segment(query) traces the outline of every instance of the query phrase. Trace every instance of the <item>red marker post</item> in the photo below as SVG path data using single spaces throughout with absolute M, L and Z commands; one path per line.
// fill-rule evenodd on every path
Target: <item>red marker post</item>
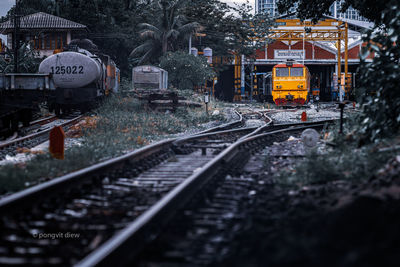
M 301 121 L 303 121 L 303 122 L 307 121 L 307 115 L 305 111 L 303 111 L 301 117 Z
M 65 134 L 61 126 L 56 126 L 50 131 L 49 142 L 49 150 L 52 156 L 57 159 L 64 159 L 64 146 Z

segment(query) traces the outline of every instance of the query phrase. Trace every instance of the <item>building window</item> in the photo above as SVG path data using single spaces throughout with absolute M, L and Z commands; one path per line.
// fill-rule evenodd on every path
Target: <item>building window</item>
M 37 36 L 32 38 L 30 38 L 34 40 L 34 45 L 35 49 L 42 50 L 52 50 L 59 49 L 63 48 L 66 44 L 67 33 L 63 32 L 58 32 L 60 33 L 52 33 L 40 34 L 40 36 Z

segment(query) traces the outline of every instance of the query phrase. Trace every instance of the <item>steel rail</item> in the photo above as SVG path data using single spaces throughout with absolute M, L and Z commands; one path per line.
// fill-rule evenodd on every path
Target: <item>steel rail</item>
M 322 123 L 329 123 L 327 124 L 333 123 L 340 120 L 337 119 L 333 119 L 320 121 L 308 122 L 290 123 L 278 124 L 274 124 L 271 118 L 271 123 L 263 126 L 259 127 L 252 132 L 240 138 L 239 140 L 243 140 L 255 135 L 265 132 L 269 132 L 281 129 L 289 128 L 291 127 L 302 126 L 300 125 L 311 127 L 315 125 L 318 125 Z
M 124 164 L 134 162 L 153 154 L 172 147 L 173 143 L 179 140 L 175 145 L 184 143 L 185 142 L 198 139 L 202 139 L 207 137 L 239 132 L 244 131 L 253 131 L 257 129 L 256 127 L 252 128 L 244 128 L 207 133 L 190 135 L 189 137 L 168 139 L 140 148 L 136 150 L 120 156 L 65 175 L 44 183 L 32 187 L 16 193 L 2 199 L 0 199 L 0 212 L 8 211 L 14 208 L 24 206 L 24 204 L 29 204 L 48 196 L 48 194 L 64 190 L 67 187 L 76 184 L 85 182 L 85 177 L 92 176 L 105 170 L 111 170 L 119 167 Z M 238 121 L 232 122 L 236 125 L 243 120 L 242 115 Z M 222 127 L 227 127 L 232 125 L 227 124 Z M 219 127 L 215 127 L 216 130 Z
M 30 126 L 32 126 L 38 124 L 42 125 L 43 124 L 53 121 L 58 118 L 54 115 L 52 115 L 50 116 L 36 120 L 30 122 Z
M 0 199 L 0 213 L 6 212 L 22 206 L 23 207 L 31 204 L 41 199 L 46 198 L 50 195 L 65 190 L 66 187 L 76 184 L 87 182 L 85 178 L 86 177 L 95 175 L 105 170 L 111 170 L 119 167 L 123 164 L 142 159 L 142 158 L 170 147 L 170 144 L 176 139 L 171 139 L 167 140 L 164 140 L 136 150 L 118 157 L 94 165 L 68 174 L 44 183 L 32 187 Z
M 174 145 L 178 145 L 184 142 L 188 142 L 189 141 L 203 138 L 207 138 L 213 135 L 214 132 L 220 134 L 227 134 L 239 132 L 247 132 L 245 131 L 251 132 L 248 134 L 244 136 L 250 136 L 266 130 L 269 127 L 273 126 L 273 122 L 271 118 L 264 113 L 258 112 L 256 113 L 260 113 L 260 116 L 266 118 L 264 119 L 269 121 L 264 125 L 260 127 L 251 127 L 243 128 L 228 130 L 220 130 L 227 127 L 230 125 L 221 125 L 221 127 L 216 127 L 212 129 L 218 130 L 220 131 L 213 131 L 213 133 L 211 133 L 207 131 L 198 133 L 198 134 L 185 137 L 179 138 L 175 141 L 174 140 Z M 241 122 L 243 121 L 243 117 L 240 113 L 236 113 L 241 116 L 240 120 Z M 284 127 L 286 126 L 282 126 L 278 125 L 278 127 Z M 236 126 L 238 122 L 234 122 Z M 299 125 L 297 124 L 292 124 L 295 125 Z M 291 126 L 293 125 L 289 125 L 287 126 Z M 242 139 L 244 138 L 243 136 Z
M 46 130 L 35 133 L 22 137 L 15 139 L 11 141 L 0 144 L 0 150 L 2 150 L 8 147 L 22 143 L 28 140 L 29 140 L 43 136 L 47 134 L 52 130 L 50 129 L 46 129 Z M 61 124 L 62 127 L 68 126 L 75 123 L 83 118 L 83 116 L 79 116 L 75 118 Z
M 126 259 L 132 258 L 140 252 L 147 243 L 157 236 L 154 234 L 161 231 L 161 226 L 165 225 L 182 206 L 201 188 L 212 179 L 215 174 L 224 166 L 228 165 L 231 159 L 240 153 L 243 148 L 249 151 L 247 145 L 258 145 L 262 143 L 264 147 L 268 138 L 275 135 L 293 131 L 298 131 L 309 128 L 310 125 L 299 127 L 293 127 L 256 135 L 237 141 L 220 153 L 197 172 L 196 172 L 186 179 L 163 197 L 149 209 L 137 218 L 129 225 L 99 247 L 75 265 L 81 267 L 123 265 L 120 260 L 122 256 Z M 313 128 L 321 128 L 325 125 L 321 123 L 312 125 Z M 149 231 L 152 234 L 148 235 Z
M 115 168 L 121 167 L 121 165 L 134 162 L 161 151 L 172 147 L 172 145 L 180 145 L 186 142 L 203 139 L 215 135 L 221 135 L 239 132 L 250 131 L 250 133 L 244 136 L 248 138 L 251 136 L 256 135 L 263 131 L 271 131 L 302 125 L 305 123 L 295 123 L 293 124 L 284 124 L 269 126 L 272 128 L 268 130 L 268 125 L 258 128 L 257 127 L 228 130 L 189 136 L 184 138 L 177 138 L 165 140 L 143 147 L 129 153 L 120 156 L 65 175 L 44 183 L 32 187 L 0 199 L 0 212 L 10 211 L 15 208 L 27 205 L 46 197 L 51 193 L 55 193 L 59 191 L 63 191 L 68 186 L 80 183 L 85 183 L 85 177 L 92 176 L 105 170 L 111 170 Z M 318 123 L 307 123 L 306 126 L 312 126 Z M 332 120 L 328 120 L 327 122 L 332 122 Z M 244 140 L 243 137 L 238 140 Z
M 239 117 L 239 119 L 229 123 L 223 124 L 219 126 L 214 127 L 200 132 L 195 135 L 203 134 L 220 131 L 234 128 L 240 126 L 244 124 L 244 120 L 242 114 L 238 113 L 240 112 L 235 111 L 236 115 L 240 116 Z
M 185 138 L 180 139 L 176 138 L 165 140 L 140 148 L 136 150 L 120 156 L 91 166 L 65 175 L 44 183 L 32 187 L 16 193 L 2 199 L 0 199 L 0 212 L 11 210 L 16 207 L 19 207 L 25 204 L 35 203 L 30 201 L 37 201 L 51 193 L 55 193 L 61 190 L 65 190 L 66 187 L 79 183 L 85 183 L 85 177 L 93 176 L 106 170 L 111 170 L 122 166 L 123 164 L 135 162 L 160 151 L 171 148 L 173 143 L 179 140 L 180 142 L 175 144 L 181 144 L 188 141 L 199 139 L 201 139 L 212 136 L 216 136 L 243 131 L 253 131 L 258 128 L 241 128 L 239 129 L 235 129 L 202 134 L 195 134 Z
M 173 143 L 176 139 L 169 139 L 142 148 L 124 155 L 66 175 L 45 183 L 41 184 L 4 198 L 0 200 L 0 213 L 18 211 L 21 207 L 25 207 L 31 205 L 58 192 L 63 192 L 69 187 L 81 184 L 90 183 L 106 171 L 110 171 L 130 163 L 134 162 L 152 155 L 155 153 L 170 149 Z M 186 179 L 183 184 L 179 185 L 164 197 L 161 201 L 165 200 L 166 196 L 168 200 L 178 188 L 182 188 L 183 185 L 187 185 L 194 193 L 196 189 L 192 184 L 198 184 L 197 178 L 194 180 L 193 176 L 197 177 L 198 174 L 203 174 L 208 167 L 214 160 L 219 159 L 221 154 L 226 155 L 226 149 L 218 155 L 204 166 L 199 173 L 197 172 Z M 157 216 L 167 219 L 173 215 L 170 211 L 166 212 L 163 205 L 170 206 L 170 204 L 163 202 L 157 202 L 150 210 L 154 211 L 154 207 L 158 207 L 159 211 Z M 133 221 L 136 226 L 142 222 L 140 229 L 145 229 L 148 227 L 154 227 L 154 225 L 148 225 L 146 217 L 149 212 L 143 214 Z M 238 129 L 227 131 L 223 131 L 212 133 L 215 135 L 221 135 L 231 132 L 236 132 L 239 130 L 253 130 L 259 128 L 250 128 Z M 104 245 L 109 244 L 115 239 L 111 238 L 102 245 L 99 249 L 103 249 Z M 170 199 L 171 203 L 179 202 L 179 198 L 174 197 Z M 125 244 L 125 242 L 118 241 L 116 245 L 111 246 L 115 249 L 121 244 Z M 91 255 L 98 252 L 96 250 L 83 259 L 82 264 Z M 143 240 L 148 240 L 144 232 L 139 232 L 142 236 Z M 113 237 L 132 228 L 129 227 L 122 230 Z M 213 170 L 212 168 L 206 172 L 212 174 L 218 169 Z M 197 136 L 198 140 L 204 138 L 204 136 Z M 228 162 L 229 158 L 223 158 Z M 277 127 L 288 127 L 283 125 Z M 192 136 L 190 140 L 197 137 Z M 233 144 L 236 144 L 240 141 L 237 141 Z M 150 219 L 153 220 L 153 214 Z M 98 263 L 102 263 L 101 259 Z M 184 198 L 182 202 L 186 201 Z M 278 133 L 279 131 L 273 132 Z
M 0 199 L 0 212 L 9 211 L 16 207 L 20 207 L 26 204 L 34 203 L 33 201 L 37 201 L 50 193 L 54 193 L 64 189 L 68 186 L 78 183 L 85 183 L 85 177 L 92 176 L 105 170 L 111 170 L 124 164 L 134 162 L 153 154 L 172 147 L 174 141 L 181 140 L 180 144 L 187 140 L 201 139 L 205 137 L 216 135 L 223 135 L 231 132 L 252 131 L 257 128 L 245 128 L 221 131 L 215 132 L 215 130 L 222 128 L 231 127 L 242 124 L 243 118 L 238 112 L 239 119 L 233 122 L 209 129 L 214 131 L 209 133 L 198 134 L 190 135 L 189 137 L 180 139 L 176 138 L 161 141 L 138 149 L 129 153 L 120 156 L 65 175 L 44 183 L 32 187 L 16 193 L 4 198 Z M 23 138 L 28 138 L 31 136 L 27 136 Z M 45 134 L 44 130 L 41 134 Z M 51 130 L 45 130 L 48 132 Z

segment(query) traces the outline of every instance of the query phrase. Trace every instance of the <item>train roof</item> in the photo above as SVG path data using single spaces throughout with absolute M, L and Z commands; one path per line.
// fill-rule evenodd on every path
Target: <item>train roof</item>
M 286 63 L 281 63 L 274 66 L 274 68 L 278 68 L 291 67 L 306 67 L 306 66 L 297 62 L 293 62 L 293 64 L 288 66 Z

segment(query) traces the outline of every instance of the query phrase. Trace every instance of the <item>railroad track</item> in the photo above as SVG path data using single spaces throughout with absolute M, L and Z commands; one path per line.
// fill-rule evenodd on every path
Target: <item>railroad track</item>
M 120 256 L 128 250 L 128 255 L 135 255 L 161 228 L 181 205 L 187 201 L 195 192 L 218 172 L 221 164 L 228 164 L 246 146 L 254 147 L 268 137 L 268 130 L 276 135 L 280 133 L 278 129 L 296 126 L 296 124 L 286 125 L 266 126 L 259 128 L 244 128 L 207 133 L 180 139 L 167 140 L 145 147 L 133 152 L 81 170 L 33 187 L 0 200 L 0 211 L 3 215 L 0 224 L 0 264 L 27 265 L 70 265 L 87 266 L 115 264 Z
M 43 130 L 26 136 L 17 138 L 6 142 L 0 143 L 0 160 L 2 160 L 8 155 L 13 156 L 17 154 L 17 148 L 21 148 L 23 147 L 28 149 L 36 146 L 48 140 L 49 136 L 49 133 L 54 125 L 56 125 L 56 118 L 46 118 L 41 120 L 37 121 L 32 125 L 45 125 L 50 123 L 51 125 Z M 66 129 L 73 125 L 83 118 L 82 116 L 78 116 L 71 119 L 59 121 L 59 125 Z
M 6 222 L 7 218 L 3 217 L 2 231 L 6 236 L 2 236 L 5 243 L 1 242 L 4 248 L 10 248 L 9 237 L 15 235 L 22 237 L 14 245 L 18 247 L 25 245 L 29 246 L 38 241 L 32 234 L 47 233 L 52 233 L 47 224 L 57 224 L 60 229 L 66 228 L 62 221 L 68 217 L 70 227 L 77 223 L 80 229 L 86 229 L 85 236 L 94 242 L 103 242 L 124 226 L 123 221 L 130 222 L 136 217 L 151 206 L 164 195 L 191 175 L 196 169 L 201 167 L 214 158 L 214 154 L 202 155 L 202 150 L 184 154 L 173 151 L 186 150 L 189 142 L 196 143 L 209 138 L 228 144 L 249 133 L 255 129 L 240 128 L 235 130 L 228 130 L 211 133 L 206 133 L 188 138 L 168 140 L 139 150 L 135 152 L 54 180 L 48 183 L 39 185 L 1 200 L 0 209 L 6 214 L 18 207 L 24 209 L 24 204 L 35 203 L 42 203 L 34 207 L 28 207 L 30 215 L 24 219 L 17 219 L 19 225 L 28 226 L 28 231 L 14 232 L 11 225 Z M 13 251 L 8 250 L 2 256 L 0 248 L 0 264 L 38 262 L 39 265 L 55 262 L 71 264 L 78 260 L 93 249 L 89 244 L 73 245 L 77 250 L 77 255 L 63 255 L 56 259 L 52 251 L 56 246 L 52 243 L 52 246 L 46 249 L 39 245 L 39 251 L 44 250 L 47 256 L 30 255 L 26 250 L 23 256 L 17 253 L 13 256 Z M 90 220 L 96 221 L 99 212 L 112 215 L 104 217 L 104 221 L 84 226 Z M 97 237 L 98 228 L 109 224 L 113 225 L 110 230 L 102 233 L 101 237 Z M 85 215 L 85 222 L 79 222 L 79 213 L 82 209 L 89 210 Z M 217 149 L 213 141 L 208 149 Z M 130 204 L 127 195 L 134 195 Z M 81 191 L 78 198 L 75 190 Z M 123 205 L 124 201 L 128 201 L 129 205 Z M 38 219 L 32 220 L 31 215 Z M 59 248 L 60 253 L 65 249 Z M 72 233 L 74 229 L 67 230 Z M 100 207 L 103 203 L 106 207 Z M 66 245 L 61 243 L 60 247 Z M 44 223 L 41 227 L 37 226 Z M 90 231 L 91 226 L 94 230 Z
M 244 120 L 243 115 L 236 111 L 233 113 L 239 118 L 231 122 L 227 123 L 202 131 L 196 134 L 202 134 L 220 131 L 226 130 L 233 129 L 237 127 L 240 127 L 244 125 Z
M 249 146 L 233 158 L 228 164 L 224 164 L 216 175 L 200 190 L 193 195 L 188 202 L 179 210 L 175 216 L 163 229 L 162 233 L 134 259 L 135 266 L 213 266 L 226 265 L 220 263 L 227 259 L 235 256 L 235 252 L 242 251 L 246 244 L 242 233 L 248 230 L 252 223 L 252 219 L 249 215 L 255 201 L 256 195 L 260 194 L 260 188 L 269 188 L 268 184 L 273 188 L 272 180 L 258 179 L 261 172 L 264 176 L 268 165 L 276 166 L 276 159 L 291 158 L 287 163 L 292 162 L 294 158 L 304 157 L 304 151 L 301 142 L 286 141 L 292 136 L 299 136 L 304 127 L 297 130 L 281 131 L 277 134 L 271 133 L 265 145 L 253 147 Z M 286 150 L 282 151 L 277 150 L 282 141 L 290 144 L 291 151 Z M 266 153 L 264 146 L 268 147 L 273 146 L 274 150 L 268 148 Z M 270 210 L 262 210 L 267 214 L 271 214 Z
M 243 127 L 246 127 L 245 122 L 247 120 L 252 119 L 256 119 L 264 121 L 266 125 L 270 125 L 272 123 L 272 119 L 269 117 L 267 112 L 257 111 L 256 111 L 249 109 L 250 112 L 242 114 L 235 111 L 236 116 L 238 116 L 238 119 L 233 121 L 233 122 L 228 123 L 218 126 L 199 132 L 198 134 L 202 134 L 220 131 Z M 248 127 L 251 128 L 255 128 L 253 127 Z

